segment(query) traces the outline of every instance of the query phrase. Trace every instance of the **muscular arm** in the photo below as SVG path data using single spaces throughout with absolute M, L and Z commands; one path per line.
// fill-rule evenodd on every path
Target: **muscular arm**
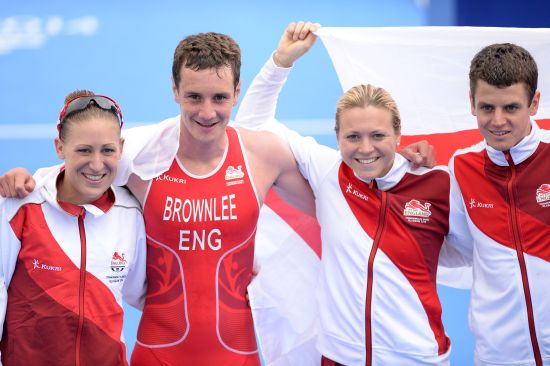
M 294 160 L 292 153 L 285 145 L 285 149 L 280 152 L 285 155 L 284 159 L 279 159 L 279 163 L 281 167 L 281 172 L 273 186 L 277 193 L 288 203 L 309 215 L 315 217 L 315 209 L 314 196 L 311 187 L 301 174 Z
M 287 144 L 279 137 L 269 132 L 260 132 L 243 129 L 239 129 L 247 152 L 251 168 L 251 173 L 253 177 L 258 194 L 263 203 L 269 189 L 273 187 L 280 196 L 288 203 L 294 207 L 309 215 L 314 216 L 315 212 L 314 196 L 310 187 L 299 171 L 294 157 Z

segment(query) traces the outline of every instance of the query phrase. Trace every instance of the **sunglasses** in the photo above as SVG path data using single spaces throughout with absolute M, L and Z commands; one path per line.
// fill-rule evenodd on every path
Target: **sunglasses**
M 115 101 L 109 97 L 100 95 L 94 95 L 90 96 L 83 96 L 77 97 L 67 102 L 64 106 L 60 113 L 58 123 L 58 129 L 66 117 L 75 112 L 84 110 L 93 104 L 100 108 L 104 110 L 111 111 L 116 115 L 119 121 L 120 127 L 122 127 L 123 123 L 123 119 L 121 109 Z

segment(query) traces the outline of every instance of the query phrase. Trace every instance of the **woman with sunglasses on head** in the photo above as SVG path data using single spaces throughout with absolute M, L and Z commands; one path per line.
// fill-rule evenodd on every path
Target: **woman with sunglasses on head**
M 445 332 L 441 317 L 442 311 L 436 288 L 436 277 L 439 255 L 449 228 L 450 177 L 445 167 L 413 169 L 412 164 L 396 152 L 400 140 L 401 120 L 396 103 L 386 90 L 370 85 L 358 85 L 346 91 L 337 103 L 335 128 L 339 151 L 316 143 L 314 139 L 303 137 L 274 121 L 277 98 L 293 62 L 313 45 L 314 35 L 307 31 L 301 32 L 302 25 L 291 24 L 281 39 L 279 47 L 252 83 L 242 102 L 236 121 L 246 128 L 263 121 L 260 129 L 270 128 L 284 136 L 290 145 L 300 170 L 315 193 L 317 218 L 321 227 L 322 249 L 321 271 L 317 291 L 320 327 L 317 348 L 322 355 L 322 366 L 398 365 L 402 366 L 449 365 L 450 341 Z
M 111 185 L 115 177 L 123 145 L 120 134 L 123 121 L 120 109 L 113 99 L 86 91 L 76 91 L 68 95 L 58 121 L 59 136 L 55 138 L 56 153 L 64 162 L 60 169 L 53 169 L 44 178 L 43 185 L 24 199 L 6 199 L 0 202 L 0 318 L 4 325 L 0 346 L 2 365 L 127 365 L 126 352 L 122 330 L 123 316 L 122 299 L 134 307 L 142 308 L 145 289 L 145 237 L 143 220 L 140 205 L 127 190 Z

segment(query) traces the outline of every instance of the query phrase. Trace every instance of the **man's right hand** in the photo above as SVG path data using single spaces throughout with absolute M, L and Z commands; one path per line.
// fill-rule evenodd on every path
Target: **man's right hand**
M 300 21 L 296 23 L 293 22 L 288 25 L 281 38 L 277 49 L 273 56 L 273 60 L 277 66 L 287 68 L 292 66 L 294 62 L 309 50 L 314 44 L 318 36 L 312 33 L 320 28 L 320 24 Z
M 34 190 L 36 183 L 32 176 L 30 174 L 27 169 L 23 168 L 14 168 L 6 173 L 2 176 L 0 176 L 0 195 L 3 197 L 16 197 L 21 198 L 25 197 Z

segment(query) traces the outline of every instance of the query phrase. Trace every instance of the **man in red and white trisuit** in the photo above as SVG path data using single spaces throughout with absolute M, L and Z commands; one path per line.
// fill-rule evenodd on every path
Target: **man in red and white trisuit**
M 154 127 L 154 136 L 148 135 L 150 148 L 139 147 L 140 151 L 131 158 L 128 186 L 143 204 L 148 246 L 147 272 L 148 288 L 144 309 L 131 361 L 132 365 L 177 365 L 181 364 L 204 365 L 260 365 L 260 359 L 256 343 L 252 315 L 246 299 L 246 289 L 251 281 L 254 255 L 254 238 L 260 207 L 271 187 L 279 188 L 282 196 L 303 210 L 314 213 L 310 189 L 296 167 L 290 150 L 281 139 L 270 133 L 239 130 L 227 126 L 233 106 L 237 103 L 240 87 L 240 51 L 238 45 L 228 36 L 216 33 L 206 33 L 187 37 L 176 47 L 173 69 L 173 91 L 176 102 L 180 105 L 181 115 L 167 120 Z M 126 135 L 131 150 L 133 137 Z M 154 152 L 161 147 L 163 157 Z
M 177 156 L 168 170 L 150 182 L 144 201 L 144 214 L 147 230 L 148 255 L 147 262 L 148 289 L 146 303 L 140 323 L 133 359 L 134 364 L 152 364 L 158 359 L 175 365 L 180 359 L 186 363 L 206 365 L 223 363 L 229 365 L 258 365 L 258 357 L 251 312 L 246 300 L 246 289 L 251 280 L 254 254 L 254 239 L 260 204 L 250 173 L 249 165 L 238 131 L 228 126 L 226 130 L 227 145 L 224 157 L 210 173 L 199 175 L 189 172 Z
M 537 111 L 541 95 L 537 88 L 537 66 L 532 56 L 524 48 L 511 44 L 495 44 L 484 48 L 472 59 L 470 71 L 470 97 L 472 114 L 477 117 L 478 127 L 485 140 L 469 148 L 457 151 L 450 162 L 452 181 L 452 198 L 451 235 L 471 234 L 472 241 L 454 241 L 462 245 L 457 247 L 473 264 L 473 282 L 470 306 L 470 326 L 475 338 L 475 365 L 550 365 L 550 131 L 540 129 L 531 118 Z

